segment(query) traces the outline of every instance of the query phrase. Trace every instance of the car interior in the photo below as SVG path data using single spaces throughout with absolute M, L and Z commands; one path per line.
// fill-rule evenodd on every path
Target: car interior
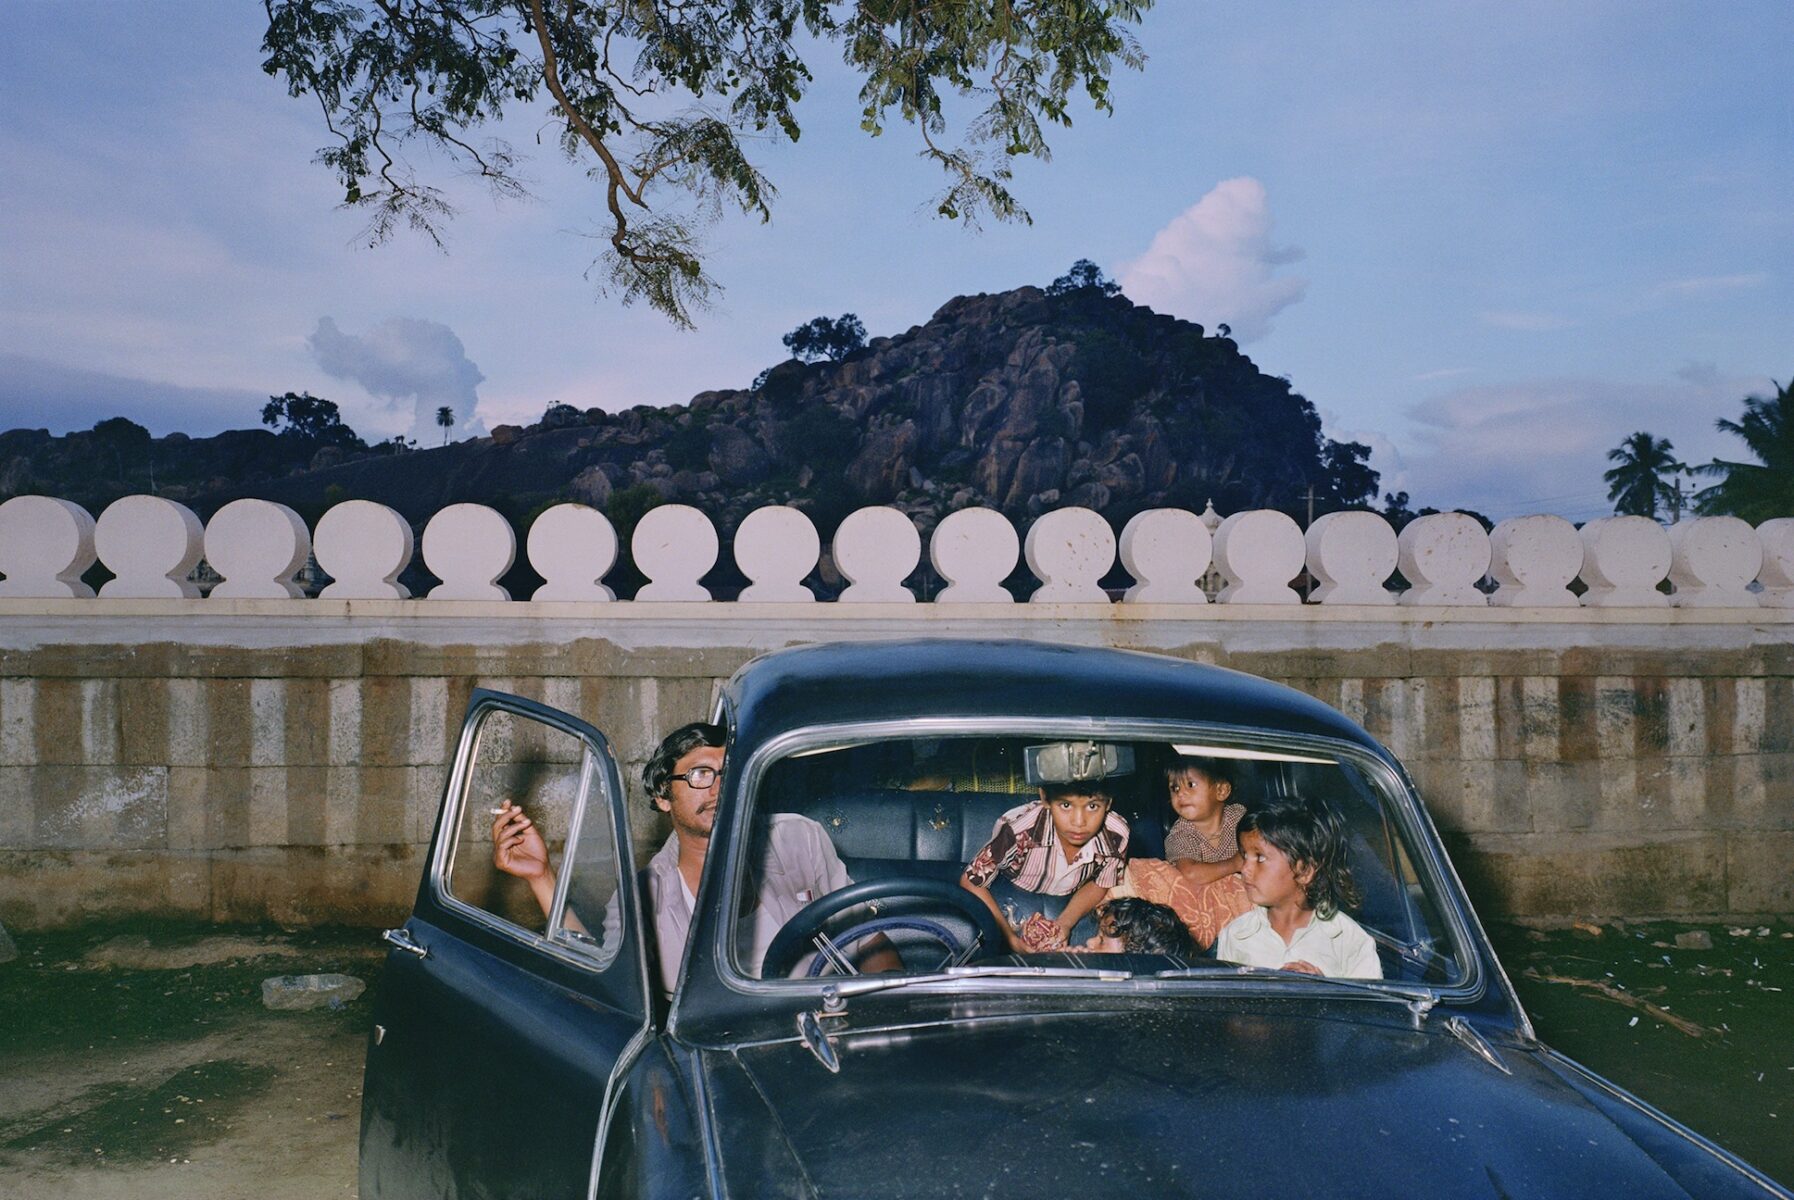
M 1046 740 L 1038 736 L 965 736 L 886 739 L 797 753 L 773 764 L 762 778 L 753 819 L 763 823 L 769 813 L 797 813 L 821 824 L 855 883 L 890 877 L 954 882 L 991 837 L 999 816 L 1039 796 L 1029 777 L 1029 751 Z M 1341 815 L 1346 831 L 1347 861 L 1364 901 L 1352 915 L 1375 939 L 1385 979 L 1441 984 L 1458 977 L 1446 927 L 1375 784 L 1358 767 L 1325 754 L 1301 755 L 1238 744 L 1217 745 L 1135 740 L 1117 743 L 1128 751 L 1130 768 L 1103 780 L 1130 829 L 1129 858 L 1164 858 L 1166 833 L 1176 817 L 1169 807 L 1166 769 L 1183 750 L 1227 757 L 1235 782 L 1230 800 L 1250 807 L 1273 795 L 1324 801 Z M 1174 956 L 1096 955 L 1072 946 L 1068 951 L 1026 955 L 1024 961 L 1153 970 L 1213 964 L 1212 958 L 1186 963 Z M 933 970 L 940 953 L 912 949 L 895 935 L 907 970 Z M 827 925 L 832 934 L 853 923 L 844 916 Z M 1117 961 L 1122 958 L 1156 960 L 1147 965 Z M 983 958 L 1003 958 L 1006 946 Z M 954 925 L 935 905 L 938 920 Z M 957 926 L 970 937 L 969 923 Z

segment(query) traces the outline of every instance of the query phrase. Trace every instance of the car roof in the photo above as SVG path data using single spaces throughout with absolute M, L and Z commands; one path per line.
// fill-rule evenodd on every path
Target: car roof
M 734 724 L 737 748 L 752 748 L 794 730 L 818 726 L 895 721 L 914 718 L 1009 717 L 1031 720 L 1102 718 L 1120 721 L 1170 721 L 1252 728 L 1286 734 L 1336 738 L 1385 754 L 1368 734 L 1336 710 L 1292 688 L 1233 670 L 1142 652 L 1031 641 L 938 638 L 817 644 L 768 653 L 741 667 L 722 693 Z

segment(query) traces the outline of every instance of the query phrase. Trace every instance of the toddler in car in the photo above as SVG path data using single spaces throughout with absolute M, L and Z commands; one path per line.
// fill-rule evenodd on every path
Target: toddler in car
M 1241 878 L 1254 907 L 1224 926 L 1215 945 L 1216 959 L 1243 965 L 1339 977 L 1381 979 L 1382 971 L 1373 938 L 1342 909 L 1358 905 L 1358 892 L 1346 863 L 1343 823 L 1335 809 L 1321 801 L 1280 796 L 1254 808 L 1239 823 L 1239 841 L 1244 860 Z
M 1186 960 L 1197 960 L 1202 953 L 1178 913 L 1171 907 L 1137 898 L 1121 898 L 1108 900 L 1097 911 L 1099 933 L 1084 943 L 1084 949 L 1103 953 L 1153 953 L 1175 955 Z
M 981 898 L 1007 933 L 1011 949 L 1017 953 L 1065 948 L 1082 918 L 1092 912 L 1121 877 L 1130 833 L 1127 821 L 1112 811 L 1113 795 L 1101 780 L 1039 785 L 1039 799 L 1009 810 L 997 820 L 992 837 L 964 870 L 960 884 Z M 1037 912 L 1021 922 L 1019 930 L 1006 916 L 993 890 L 1069 897 L 1056 918 Z
M 1230 802 L 1234 789 L 1230 764 L 1219 758 L 1179 755 L 1166 769 L 1170 805 L 1177 816 L 1165 839 L 1166 858 L 1176 865 L 1185 880 L 1196 887 L 1237 873 L 1243 865 L 1236 830 L 1247 809 L 1242 804 Z

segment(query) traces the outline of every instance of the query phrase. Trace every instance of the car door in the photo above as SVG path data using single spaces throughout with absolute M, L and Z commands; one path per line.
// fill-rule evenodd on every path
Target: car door
M 591 1193 L 607 1110 L 624 1072 L 649 1035 L 647 975 L 624 794 L 614 757 L 601 733 L 574 717 L 522 698 L 479 689 L 470 701 L 413 913 L 403 927 L 386 934 L 393 946 L 380 981 L 366 1065 L 361 1136 L 360 1195 L 373 1198 L 576 1197 Z M 492 839 L 494 812 L 507 800 L 523 807 L 544 837 L 556 884 L 545 906 L 526 882 L 495 868 Z

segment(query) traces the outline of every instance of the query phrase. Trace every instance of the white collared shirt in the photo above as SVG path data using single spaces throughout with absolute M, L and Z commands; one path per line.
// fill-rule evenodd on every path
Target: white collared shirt
M 1375 979 L 1383 977 L 1374 941 L 1354 919 L 1340 911 L 1323 920 L 1317 914 L 1286 943 L 1270 923 L 1265 908 L 1256 907 L 1229 922 L 1221 931 L 1215 946 L 1216 959 L 1250 966 L 1277 969 L 1290 962 L 1304 961 L 1318 967 L 1324 976 Z

